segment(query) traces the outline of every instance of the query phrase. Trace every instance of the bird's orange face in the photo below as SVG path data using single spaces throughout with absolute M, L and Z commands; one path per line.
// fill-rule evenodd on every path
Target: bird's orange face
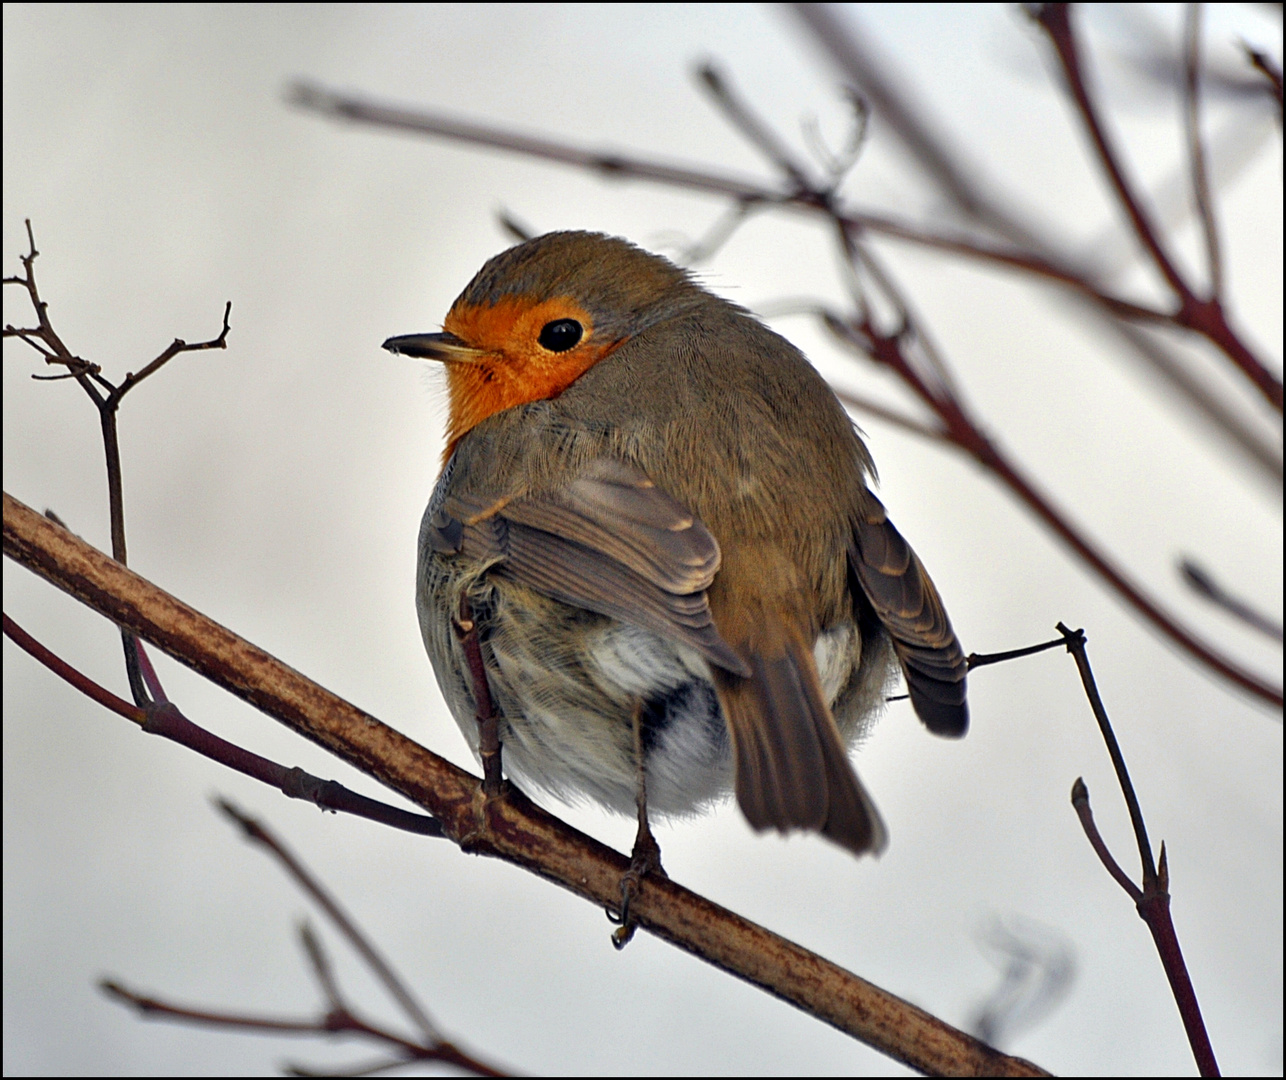
M 456 302 L 445 320 L 443 329 L 466 346 L 441 357 L 446 363 L 449 404 L 449 427 L 445 461 L 465 434 L 488 417 L 516 405 L 557 397 L 577 378 L 621 344 L 624 339 L 605 341 L 596 336 L 593 318 L 580 304 L 568 297 L 538 299 L 526 296 L 505 296 L 486 306 Z

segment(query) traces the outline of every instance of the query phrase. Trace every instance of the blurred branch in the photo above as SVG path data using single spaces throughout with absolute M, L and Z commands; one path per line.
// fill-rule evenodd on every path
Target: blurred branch
M 98 986 L 107 996 L 136 1009 L 146 1018 L 171 1020 L 196 1025 L 249 1032 L 309 1035 L 358 1034 L 387 1048 L 396 1055 L 351 1071 L 326 1070 L 325 1075 L 367 1075 L 416 1062 L 440 1062 L 453 1065 L 475 1076 L 499 1077 L 509 1075 L 461 1050 L 452 1043 L 434 1036 L 417 1043 L 360 1018 L 353 1007 L 345 1003 L 320 942 L 306 923 L 300 929 L 301 944 L 327 1003 L 326 1011 L 317 1019 L 291 1020 L 255 1015 L 185 1007 L 131 990 L 117 980 L 101 979 Z M 314 1075 L 309 1071 L 293 1065 L 285 1070 L 289 1075 Z
M 952 239 L 883 217 L 855 213 L 840 203 L 834 190 L 810 186 L 806 171 L 747 105 L 735 95 L 725 78 L 707 65 L 701 79 L 734 124 L 783 173 L 787 188 L 778 190 L 731 180 L 725 175 L 692 167 L 675 167 L 638 158 L 588 152 L 563 143 L 376 104 L 299 83 L 292 89 L 292 100 L 303 107 L 329 115 L 508 149 L 541 158 L 601 171 L 609 161 L 611 173 L 731 196 L 742 203 L 796 208 L 826 215 L 834 224 L 848 263 L 859 262 L 898 310 L 907 305 L 861 240 L 868 231 L 996 262 L 1068 285 L 1119 317 L 1185 325 L 1177 316 L 1147 309 L 1107 295 L 1072 269 L 1062 267 L 1038 254 L 1005 250 L 970 240 Z M 901 349 L 901 329 L 886 335 L 877 330 L 855 294 L 859 312 L 853 325 L 840 320 L 831 329 L 898 375 L 942 420 L 942 436 L 966 451 L 1004 483 L 1133 608 L 1203 665 L 1275 706 L 1282 706 L 1282 691 L 1218 654 L 1168 613 L 1091 544 L 1059 508 L 1003 456 L 972 419 L 954 391 L 949 370 L 934 351 L 924 326 L 915 329 L 936 385 L 931 388 Z M 958 173 L 945 154 L 936 154 L 946 177 Z M 975 191 L 970 196 L 981 213 L 986 204 Z M 933 140 L 921 131 L 916 145 L 928 146 Z M 828 44 L 845 35 L 836 26 Z M 1007 232 L 1026 234 L 1010 222 Z
M 1243 42 L 1243 47 L 1251 63 L 1266 79 L 1277 106 L 1279 122 L 1282 116 L 1283 104 L 1283 78 L 1281 70 L 1266 53 Z
M 441 1042 L 441 1033 L 412 993 L 398 977 L 390 965 L 360 930 L 334 897 L 264 824 L 241 811 L 229 799 L 216 799 L 216 806 L 241 829 L 246 839 L 263 847 L 286 871 L 301 889 L 313 899 L 342 934 L 429 1042 Z
M 336 118 L 452 139 L 497 148 L 587 169 L 611 177 L 645 179 L 751 201 L 781 202 L 781 195 L 752 181 L 731 174 L 662 163 L 613 152 L 597 152 L 575 148 L 563 142 L 519 134 L 509 130 L 410 109 L 378 104 L 364 99 L 338 93 L 308 82 L 297 82 L 288 89 L 288 101 L 296 106 Z
M 788 5 L 815 42 L 863 95 L 909 154 L 952 202 L 968 217 L 989 228 L 1016 247 L 1038 251 L 1044 246 L 1034 231 L 1018 220 L 1013 210 L 989 194 L 995 186 L 979 179 L 983 174 L 976 162 L 966 162 L 943 131 L 932 122 L 927 111 L 916 106 L 910 87 L 900 82 L 879 56 L 871 40 L 855 30 L 848 12 L 843 18 L 830 4 L 798 3 Z
M 904 326 L 892 334 L 882 333 L 867 315 L 861 323 L 847 323 L 832 316 L 826 324 L 839 337 L 897 375 L 937 415 L 942 425 L 942 438 L 964 450 L 996 476 L 1110 585 L 1156 628 L 1205 665 L 1265 701 L 1281 707 L 1282 692 L 1216 652 L 1185 627 L 1093 545 L 1061 509 L 1002 452 L 970 415 L 967 407 L 940 384 L 930 386 L 907 357 L 903 345 L 909 314 L 888 275 L 880 274 L 879 283 L 903 313 Z M 875 266 L 868 252 L 862 254 L 864 266 Z
M 446 836 L 468 852 L 495 856 L 534 872 L 603 908 L 613 909 L 620 901 L 620 882 L 629 860 L 542 811 L 509 785 L 501 797 L 484 799 L 478 779 L 450 764 L 159 589 L 5 493 L 4 500 L 4 552 L 109 619 L 163 649 L 173 657 L 427 810 L 441 823 Z M 631 916 L 641 928 L 767 991 L 915 1069 L 934 1074 L 1047 1075 L 1031 1063 L 1003 1054 L 820 957 L 692 893 L 670 879 L 647 876 L 632 902 Z
M 1040 4 L 1033 17 L 1049 38 L 1061 63 L 1067 86 L 1103 167 L 1122 207 L 1132 223 L 1136 236 L 1150 256 L 1153 264 L 1173 291 L 1179 306 L 1173 317 L 1175 322 L 1206 337 L 1229 357 L 1279 413 L 1283 408 L 1283 384 L 1253 354 L 1228 323 L 1216 291 L 1206 298 L 1199 298 L 1183 277 L 1167 252 L 1124 171 L 1087 86 L 1079 46 L 1072 23 L 1069 3 Z
M 1204 142 L 1201 132 L 1199 110 L 1200 43 L 1202 5 L 1198 3 L 1187 3 L 1185 13 L 1185 44 L 1184 113 L 1192 178 L 1192 190 L 1205 242 L 1211 297 L 1222 302 L 1223 296 L 1223 271 L 1218 230 L 1215 220 Z
M 1153 339 L 1125 320 L 1179 323 L 1174 314 L 1142 308 L 1111 296 L 1095 275 L 1087 272 L 1080 258 L 1060 253 L 1058 244 L 1034 223 L 1019 217 L 1012 199 L 999 194 L 999 185 L 987 177 L 983 162 L 967 161 L 926 109 L 916 104 L 909 84 L 895 73 L 850 10 L 841 13 L 830 5 L 800 3 L 789 6 L 816 44 L 866 97 L 883 123 L 955 209 L 1005 240 L 1007 247 L 974 238 L 955 238 L 886 220 L 876 221 L 869 215 L 855 215 L 870 231 L 967 257 L 993 262 L 1068 285 L 1071 297 L 1083 299 L 1121 339 L 1123 344 L 1141 359 L 1208 422 L 1279 483 L 1283 474 L 1280 449 L 1268 443 L 1184 371 L 1182 365 Z
M 394 1056 L 351 1071 L 327 1070 L 326 1075 L 366 1075 L 415 1062 L 435 1061 L 450 1064 L 480 1077 L 507 1075 L 447 1041 L 406 986 L 333 897 L 263 824 L 245 815 L 225 799 L 217 800 L 221 810 L 242 828 L 246 838 L 261 845 L 286 869 L 299 887 L 319 905 L 401 1007 L 420 1032 L 420 1042 L 409 1040 L 360 1018 L 354 1008 L 345 1001 L 332 965 L 319 939 L 306 922 L 300 927 L 300 941 L 327 1006 L 319 1019 L 295 1021 L 184 1008 L 130 991 L 114 980 L 103 980 L 99 986 L 108 994 L 138 1008 L 144 1015 L 239 1030 L 318 1034 L 346 1033 L 360 1035 L 388 1048 Z M 297 1075 L 312 1075 L 311 1071 L 295 1066 L 285 1071 Z
M 1210 574 L 1191 559 L 1186 558 L 1181 561 L 1180 568 L 1186 583 L 1197 593 L 1255 629 L 1279 642 L 1283 640 L 1283 626 L 1254 609 L 1251 605 L 1227 592 Z

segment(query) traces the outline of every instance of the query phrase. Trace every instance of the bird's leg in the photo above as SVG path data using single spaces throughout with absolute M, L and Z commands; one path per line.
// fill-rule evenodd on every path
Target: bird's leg
M 638 701 L 633 711 L 632 722 L 636 776 L 636 802 L 638 814 L 638 828 L 628 871 L 621 878 L 620 925 L 611 938 L 617 949 L 623 948 L 633 936 L 635 925 L 630 916 L 630 905 L 640 888 L 642 878 L 650 873 L 666 876 L 661 861 L 660 849 L 648 823 L 646 791 L 646 763 L 642 734 L 643 702 Z
M 458 618 L 453 620 L 453 627 L 461 643 L 469 669 L 480 733 L 480 752 L 483 768 L 483 791 L 488 798 L 501 794 L 503 782 L 499 733 L 499 717 L 490 692 L 477 629 L 466 594 L 462 592 Z

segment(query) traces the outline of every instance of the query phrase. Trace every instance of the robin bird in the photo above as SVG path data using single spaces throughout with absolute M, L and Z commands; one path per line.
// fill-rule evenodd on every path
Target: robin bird
M 421 524 L 416 600 L 423 638 L 444 697 L 476 754 L 484 696 L 491 696 L 506 773 L 564 798 L 586 796 L 641 819 L 634 864 L 659 871 L 659 854 L 647 828 L 647 808 L 672 816 L 695 812 L 731 791 L 754 829 L 815 830 L 855 854 L 881 851 L 887 839 L 880 817 L 848 760 L 847 750 L 880 710 L 899 667 L 918 717 L 937 735 L 962 736 L 968 725 L 964 655 L 932 582 L 867 485 L 874 463 L 841 404 L 800 351 L 743 309 L 706 291 L 674 264 L 616 237 L 559 231 L 520 243 L 489 260 L 451 307 L 442 332 L 389 338 L 384 349 L 444 363 L 450 410 L 444 465 Z

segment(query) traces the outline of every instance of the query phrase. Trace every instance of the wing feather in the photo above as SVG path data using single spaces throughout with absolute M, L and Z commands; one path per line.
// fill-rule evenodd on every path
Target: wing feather
M 502 499 L 476 495 L 447 495 L 430 522 L 434 549 L 493 563 L 493 572 L 568 604 L 636 625 L 695 647 L 711 664 L 743 677 L 750 673 L 745 661 L 718 635 L 705 594 L 721 562 L 718 545 L 710 531 L 677 501 L 655 487 L 642 472 L 622 463 L 596 461 L 565 488 L 549 496 Z
M 908 690 L 915 711 L 929 729 L 940 735 L 963 736 L 969 724 L 966 697 L 966 660 L 935 587 L 914 552 L 889 520 L 880 501 L 868 493 L 869 507 L 856 524 L 848 556 L 851 569 L 874 612 L 889 633 L 906 679 Z

